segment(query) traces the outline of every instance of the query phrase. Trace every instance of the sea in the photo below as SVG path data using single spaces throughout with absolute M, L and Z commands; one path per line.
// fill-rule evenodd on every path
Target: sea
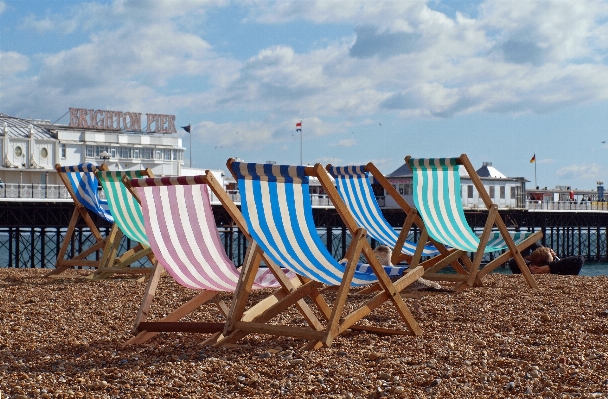
M 579 274 L 582 276 L 608 276 L 608 262 L 586 261 Z M 5 232 L 0 232 L 0 268 L 6 268 L 9 263 L 8 236 Z M 46 261 L 47 265 L 51 265 L 55 263 L 55 258 L 51 255 L 56 250 L 52 244 L 55 240 L 51 239 L 47 239 L 46 249 L 47 253 Z M 20 263 L 20 267 L 30 267 L 30 260 L 23 258 L 28 256 L 31 252 L 29 250 L 29 243 L 22 244 L 27 251 L 22 252 Z M 510 270 L 507 266 L 503 266 L 495 269 L 494 273 L 507 274 L 512 274 Z M 452 268 L 448 268 L 443 271 L 449 273 L 455 271 L 449 270 Z M 144 266 L 148 263 L 144 260 L 141 265 L 136 266 Z M 38 247 L 40 244 L 38 241 L 37 243 Z

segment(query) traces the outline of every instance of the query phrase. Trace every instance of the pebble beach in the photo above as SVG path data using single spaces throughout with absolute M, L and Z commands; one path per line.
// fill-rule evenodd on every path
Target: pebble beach
M 382 336 L 354 331 L 337 338 L 331 347 L 312 351 L 301 350 L 303 340 L 249 334 L 235 348 L 213 348 L 202 345 L 205 335 L 182 333 L 162 333 L 144 345 L 122 348 L 122 343 L 132 336 L 133 323 L 146 284 L 127 279 L 91 280 L 45 278 L 41 269 L 0 269 L 0 398 L 382 398 L 608 398 L 608 277 L 536 275 L 540 289 L 529 289 L 520 275 L 491 274 L 484 279 L 486 286 L 457 293 L 435 293 L 424 295 L 409 295 L 404 299 L 424 332 L 421 336 Z M 161 318 L 196 293 L 179 286 L 169 276 L 162 276 L 152 308 L 151 319 Z M 383 327 L 396 325 L 393 308 L 386 305 L 368 317 L 367 321 Z M 221 317 L 214 307 L 208 306 L 193 314 L 192 321 L 221 321 Z M 261 299 L 266 293 L 258 292 L 252 298 Z M 302 322 L 294 311 L 293 323 Z M 223 299 L 229 303 L 231 295 L 225 294 Z

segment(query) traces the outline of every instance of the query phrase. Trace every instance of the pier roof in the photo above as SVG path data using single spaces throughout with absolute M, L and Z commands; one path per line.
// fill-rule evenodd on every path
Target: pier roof
M 0 114 L 0 135 L 15 138 L 29 138 L 31 137 L 40 140 L 54 140 L 55 138 L 51 133 L 49 129 L 43 128 L 37 125 L 37 123 L 48 123 L 48 121 L 27 120 L 2 114 Z
M 507 178 L 506 176 L 493 167 L 491 162 L 484 162 L 482 167 L 480 168 L 476 171 L 479 176 L 480 177 L 501 178 Z

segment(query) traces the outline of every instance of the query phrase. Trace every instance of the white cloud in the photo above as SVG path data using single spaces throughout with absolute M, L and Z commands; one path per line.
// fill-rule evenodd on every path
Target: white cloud
M 6 52 L 0 52 L 0 74 L 5 77 L 16 74 L 20 72 L 26 71 L 30 66 L 30 62 L 29 57 L 19 53 L 12 51 Z
M 331 145 L 334 146 L 340 147 L 344 147 L 346 148 L 351 147 L 357 144 L 357 140 L 355 139 L 343 139 Z
M 602 178 L 606 175 L 606 171 L 599 165 L 595 163 L 591 164 L 587 164 L 571 165 L 558 169 L 556 173 L 557 173 L 558 178 L 577 180 L 578 179 L 597 179 Z
M 249 12 L 249 21 L 265 24 L 283 24 L 297 20 L 320 25 L 352 24 L 350 35 L 323 39 L 307 50 L 278 38 L 244 62 L 217 52 L 204 27 L 210 10 L 228 6 L 228 1 L 167 0 L 150 2 L 118 0 L 110 3 L 76 3 L 61 13 L 29 17 L 20 26 L 43 32 L 53 29 L 86 37 L 84 43 L 60 51 L 32 56 L 40 65 L 40 70 L 21 82 L 3 81 L 3 96 L 12 93 L 6 111 L 16 113 L 29 106 L 52 115 L 64 113 L 65 103 L 133 110 L 154 109 L 163 112 L 184 108 L 241 115 L 235 122 L 200 127 L 202 131 L 214 131 L 213 139 L 224 146 L 236 131 L 248 131 L 247 137 L 235 139 L 233 145 L 261 145 L 294 132 L 292 121 L 303 117 L 306 131 L 319 136 L 343 133 L 350 128 L 329 120 L 338 116 L 348 119 L 350 124 L 363 124 L 372 115 L 393 114 L 405 118 L 445 118 L 473 112 L 515 113 L 546 112 L 566 105 L 608 100 L 608 68 L 605 59 L 608 42 L 608 4 L 598 0 L 580 0 L 512 2 L 489 0 L 481 4 L 477 17 L 466 17 L 459 13 L 453 18 L 430 8 L 424 1 L 249 1 L 237 5 Z M 13 75 L 31 68 L 28 56 L 15 53 L 2 53 L 15 62 L 2 63 L 2 74 Z M 43 97 L 55 99 L 51 102 L 31 98 L 32 91 Z
M 5 11 L 7 7 L 5 2 L 4 1 L 0 1 L 0 14 L 4 12 Z

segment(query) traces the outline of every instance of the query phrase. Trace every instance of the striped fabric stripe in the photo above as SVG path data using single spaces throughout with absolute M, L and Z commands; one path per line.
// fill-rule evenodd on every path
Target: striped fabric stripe
M 178 283 L 188 288 L 230 292 L 235 291 L 240 273 L 226 254 L 223 248 L 212 211 L 207 186 L 203 184 L 162 184 L 162 178 L 149 179 L 130 180 L 141 200 L 146 234 L 148 238 L 150 247 L 158 260 Z M 277 287 L 278 283 L 269 269 L 259 269 L 253 288 L 262 288 Z M 173 181 L 186 181 L 179 178 L 169 178 Z
M 413 173 L 413 180 L 414 202 L 424 221 L 430 236 L 436 240 L 449 246 L 470 252 L 476 252 L 480 243 L 480 239 L 473 231 L 466 220 L 461 200 L 459 166 L 456 158 L 429 158 L 427 159 L 409 159 L 409 165 Z M 485 252 L 501 251 L 507 248 L 505 241 L 497 231 L 485 247 Z M 516 243 L 525 239 L 527 235 L 516 233 Z
M 93 163 L 85 163 L 81 164 L 68 166 L 64 166 L 60 167 L 61 172 L 67 173 L 82 172 L 96 172 L 97 170 L 97 164 Z
M 204 184 L 204 176 L 173 176 L 150 178 L 145 178 L 134 180 L 132 182 L 133 187 L 163 186 L 178 185 Z
M 310 201 L 308 177 L 304 174 L 304 166 L 286 166 L 267 164 L 253 164 L 234 162 L 230 165 L 237 178 L 241 197 L 241 207 L 251 235 L 274 262 L 301 275 L 329 285 L 340 285 L 345 271 L 345 265 L 336 261 L 322 243 L 317 233 L 312 217 L 312 207 Z M 365 285 L 377 281 L 375 274 L 370 270 L 363 271 L 357 270 L 352 281 L 352 286 Z
M 125 176 L 130 179 L 142 178 L 141 171 L 98 171 L 97 176 L 105 192 L 109 208 L 116 224 L 127 237 L 144 245 L 149 246 L 148 240 L 146 235 L 143 216 L 140 204 L 122 182 L 122 177 Z
M 345 203 L 359 226 L 365 228 L 370 236 L 379 242 L 392 248 L 395 247 L 399 235 L 385 219 L 378 205 L 369 180 L 369 175 L 364 166 L 332 166 L 329 171 L 334 178 L 336 183 L 336 187 L 342 199 Z M 402 253 L 413 256 L 416 249 L 416 244 L 406 240 L 402 249 Z M 435 256 L 440 253 L 433 245 L 426 245 L 423 251 L 423 256 Z
M 79 202 L 88 209 L 109 222 L 113 223 L 114 220 L 111 214 L 106 200 L 100 199 L 98 195 L 98 182 L 95 173 L 97 170 L 97 166 L 91 162 L 78 165 L 61 167 L 60 170 L 65 173 Z

